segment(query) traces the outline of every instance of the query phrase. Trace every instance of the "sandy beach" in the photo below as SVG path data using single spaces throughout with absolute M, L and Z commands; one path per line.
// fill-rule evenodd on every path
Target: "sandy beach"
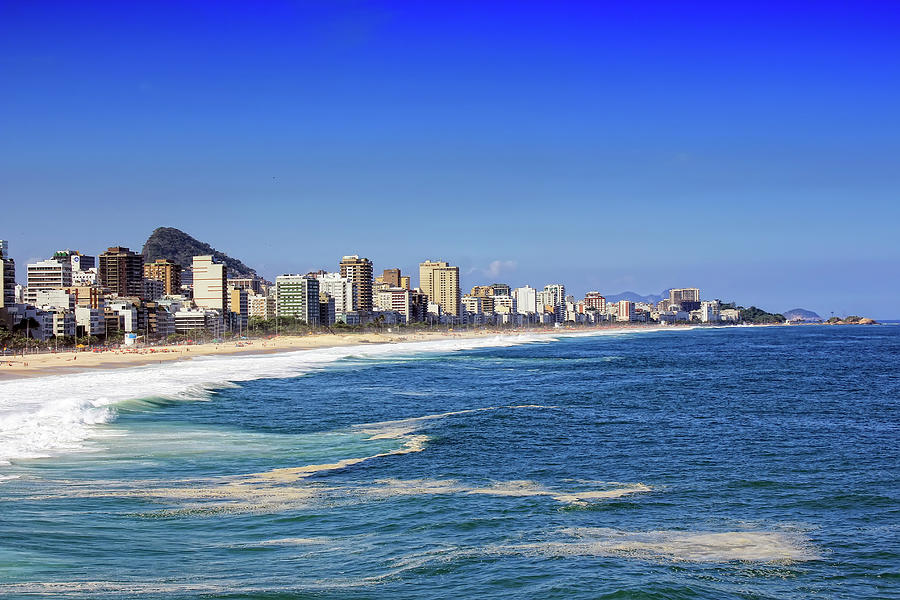
M 260 354 L 372 343 L 394 343 L 477 337 L 522 333 L 526 330 L 461 330 L 455 331 L 329 334 L 323 333 L 300 336 L 280 336 L 271 338 L 188 345 L 170 345 L 147 347 L 124 348 L 102 351 L 91 351 L 84 349 L 77 352 L 67 351 L 0 357 L 0 380 L 83 371 L 98 368 L 122 368 L 154 363 L 189 360 L 196 357 L 232 354 Z M 559 333 L 551 330 L 535 330 L 528 333 Z
M 88 350 L 52 352 L 12 356 L 0 356 L 0 380 L 50 375 L 102 368 L 123 368 L 155 363 L 187 360 L 204 356 L 239 354 L 261 354 L 355 345 L 430 341 L 503 335 L 557 335 L 598 331 L 609 332 L 632 329 L 669 329 L 680 326 L 669 326 L 616 324 L 607 326 L 552 329 L 487 329 L 439 331 L 346 333 L 342 334 L 319 333 L 306 335 L 286 336 L 214 343 L 125 348 L 101 351 Z

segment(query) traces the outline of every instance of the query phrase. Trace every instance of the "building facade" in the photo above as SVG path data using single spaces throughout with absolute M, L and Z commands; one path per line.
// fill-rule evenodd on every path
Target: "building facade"
M 319 279 L 302 275 L 287 274 L 276 277 L 276 315 L 283 317 L 293 317 L 301 320 L 312 326 L 318 326 L 320 310 L 319 303 Z
M 336 320 L 345 321 L 345 315 L 356 310 L 357 285 L 347 277 L 343 277 L 338 273 L 332 273 L 322 272 L 315 275 L 319 281 L 320 291 L 326 292 L 334 299 Z
M 213 256 L 209 255 L 193 257 L 192 265 L 193 277 L 193 300 L 198 307 L 218 311 L 224 315 L 228 308 L 228 295 L 226 279 L 226 265 L 214 262 Z
M 268 320 L 275 317 L 275 298 L 272 296 L 257 294 L 248 296 L 248 313 L 250 317 L 257 317 Z
M 99 255 L 98 274 L 99 283 L 104 287 L 108 288 L 111 293 L 121 296 L 142 297 L 143 291 L 143 266 L 144 260 L 142 255 L 131 251 L 126 247 L 109 247 L 107 251 Z
M 596 291 L 590 291 L 586 293 L 584 300 L 584 305 L 586 309 L 595 309 L 602 313 L 606 313 L 606 305 L 607 303 L 605 297 Z
M 527 285 L 513 290 L 513 296 L 516 301 L 517 312 L 521 314 L 533 314 L 538 312 L 537 295 L 537 290 Z
M 460 310 L 461 295 L 459 285 L 459 267 L 451 266 L 445 261 L 429 261 L 420 264 L 420 288 L 428 297 L 430 301 L 439 305 L 443 314 L 459 316 Z
M 153 263 L 144 264 L 144 278 L 163 282 L 164 295 L 176 295 L 180 293 L 181 289 L 181 277 L 182 267 L 173 261 L 168 259 L 158 259 Z
M 54 259 L 28 264 L 26 268 L 27 283 L 25 301 L 30 304 L 35 304 L 37 292 L 49 289 L 70 287 L 72 283 L 72 277 L 71 264 L 67 261 L 61 262 Z
M 373 266 L 372 261 L 366 258 L 361 258 L 357 255 L 349 255 L 343 257 L 340 263 L 340 276 L 349 280 L 355 285 L 354 298 L 354 310 L 364 312 L 371 312 L 373 308 Z
M 0 308 L 13 305 L 16 301 L 15 263 L 13 259 L 9 257 L 8 250 L 8 242 L 5 240 L 0 240 Z

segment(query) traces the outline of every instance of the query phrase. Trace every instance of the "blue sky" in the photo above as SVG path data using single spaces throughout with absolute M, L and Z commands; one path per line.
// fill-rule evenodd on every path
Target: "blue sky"
M 423 258 L 442 258 L 462 266 L 464 286 L 495 281 L 540 286 L 560 279 L 576 295 L 586 291 L 654 293 L 671 286 L 698 286 L 709 296 L 782 311 L 799 305 L 819 312 L 900 318 L 900 206 L 900 35 L 900 4 L 888 2 L 780 3 L 301 2 L 55 3 L 11 1 L 0 3 L 0 232 L 20 265 L 66 246 L 94 254 L 115 243 L 139 248 L 155 226 L 175 226 L 256 267 L 266 276 L 335 267 L 342 254 L 357 253 L 374 259 L 376 270 L 397 266 L 410 273 Z

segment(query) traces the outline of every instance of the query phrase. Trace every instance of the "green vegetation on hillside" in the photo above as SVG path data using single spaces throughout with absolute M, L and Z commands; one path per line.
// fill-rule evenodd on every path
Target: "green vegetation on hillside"
M 214 259 L 226 265 L 229 277 L 256 277 L 256 271 L 239 260 L 231 257 L 217 250 L 211 246 L 194 238 L 188 234 L 176 228 L 161 227 L 154 230 L 144 245 L 142 252 L 144 256 L 145 262 L 152 262 L 158 259 L 170 259 L 184 267 L 190 267 L 194 256 L 205 255 L 212 255 Z
M 747 323 L 761 324 L 776 323 L 784 323 L 786 320 L 784 315 L 776 313 L 770 313 L 754 306 L 748 308 L 738 307 L 740 311 L 740 320 Z

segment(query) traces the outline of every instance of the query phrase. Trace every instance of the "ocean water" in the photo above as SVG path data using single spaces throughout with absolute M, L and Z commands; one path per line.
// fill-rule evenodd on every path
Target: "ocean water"
M 0 382 L 0 598 L 660 598 L 900 598 L 900 327 L 803 327 L 680 329 L 599 335 L 521 336 L 333 349 L 264 356 L 199 359 L 185 363 Z

